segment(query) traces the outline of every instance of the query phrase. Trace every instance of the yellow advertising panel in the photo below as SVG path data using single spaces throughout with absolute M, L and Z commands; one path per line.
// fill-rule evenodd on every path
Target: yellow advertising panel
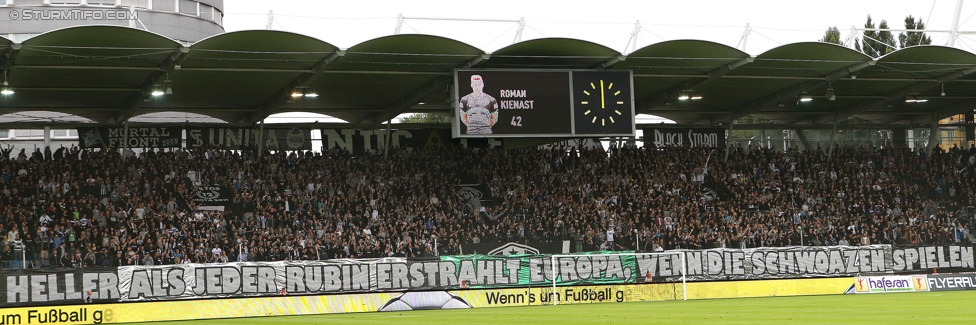
M 38 307 L 8 308 L 0 310 L 0 318 L 3 318 L 3 324 L 37 324 L 41 323 L 76 324 L 96 324 L 224 318 L 321 314 L 375 311 L 390 299 L 400 295 L 400 293 L 375 293 L 371 294 L 320 296 L 293 296 L 235 299 L 190 300 L 180 301 L 131 303 Z
M 673 285 L 669 284 L 628 285 L 604 285 L 557 287 L 554 294 L 552 287 L 543 287 L 507 289 L 453 291 L 457 296 L 463 299 L 475 308 L 514 306 L 528 306 L 551 305 L 555 303 L 562 304 L 611 303 L 628 302 L 680 300 L 684 298 L 681 283 Z
M 818 278 L 814 279 L 797 279 L 715 282 L 704 282 L 688 283 L 688 299 L 694 299 L 764 297 L 809 295 L 842 294 L 851 286 L 852 278 Z
M 415 309 L 445 309 L 551 305 L 555 303 L 564 304 L 611 303 L 679 300 L 684 299 L 684 288 L 681 283 L 669 284 L 607 285 L 557 287 L 555 291 L 550 287 L 471 290 L 348 294 L 344 295 L 292 296 L 233 299 L 188 300 L 180 301 L 76 305 L 64 306 L 8 308 L 0 310 L 0 324 L 96 324 L 251 317 L 410 310 Z M 806 279 L 688 283 L 688 299 L 837 294 L 842 294 L 851 284 L 854 278 Z
M 605 303 L 680 300 L 684 299 L 684 288 L 681 283 L 669 284 L 605 285 L 558 287 L 554 294 L 551 287 L 483 290 L 453 291 L 452 293 L 463 299 L 476 308 L 506 306 L 552 305 L 554 298 L 560 304 Z M 850 286 L 852 278 L 819 278 L 813 279 L 767 280 L 687 283 L 688 299 L 705 299 L 810 295 L 843 294 Z

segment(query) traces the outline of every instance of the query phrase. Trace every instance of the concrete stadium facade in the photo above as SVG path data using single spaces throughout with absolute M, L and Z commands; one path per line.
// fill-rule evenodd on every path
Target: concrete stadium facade
M 211 36 L 223 33 L 224 0 L 0 0 L 0 35 L 18 43 L 32 37 L 50 31 L 70 27 L 90 25 L 103 25 L 126 26 L 150 31 L 187 44 L 191 44 Z
M 189 45 L 209 37 L 223 33 L 224 0 L 0 0 L 0 36 L 18 43 L 44 33 L 65 28 L 90 25 L 106 25 L 130 27 L 150 31 Z M 73 130 L 53 130 L 48 128 L 44 130 L 33 129 L 0 129 L 0 147 L 32 151 L 36 148 L 70 146 L 77 143 L 77 132 Z M 51 112 L 30 112 L 28 120 L 49 120 L 78 119 L 78 117 L 67 117 L 63 114 Z M 7 117 L 2 119 L 18 118 Z

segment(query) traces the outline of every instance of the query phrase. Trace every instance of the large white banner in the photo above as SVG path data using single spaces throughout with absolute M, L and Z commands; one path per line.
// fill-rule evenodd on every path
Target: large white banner
M 503 256 L 481 255 L 446 256 L 421 259 L 392 258 L 359 260 L 252 262 L 142 266 L 126 266 L 114 269 L 27 270 L 2 272 L 2 296 L 8 305 L 49 305 L 73 303 L 90 298 L 97 302 L 190 299 L 363 292 L 388 292 L 450 290 L 462 288 L 521 288 L 543 286 L 609 285 L 649 282 L 662 283 L 679 281 L 685 271 L 688 281 L 702 281 L 861 276 L 881 277 L 925 273 L 937 269 L 941 272 L 975 272 L 973 246 L 892 247 L 885 245 L 865 246 L 801 247 L 670 251 L 665 254 L 636 254 L 632 252 L 599 252 L 570 256 L 532 254 Z

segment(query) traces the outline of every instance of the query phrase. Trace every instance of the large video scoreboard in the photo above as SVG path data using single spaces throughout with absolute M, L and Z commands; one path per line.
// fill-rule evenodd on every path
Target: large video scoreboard
M 635 135 L 633 88 L 631 71 L 605 70 L 455 70 L 455 116 L 452 124 L 454 136 L 463 138 L 530 137 L 630 136 Z

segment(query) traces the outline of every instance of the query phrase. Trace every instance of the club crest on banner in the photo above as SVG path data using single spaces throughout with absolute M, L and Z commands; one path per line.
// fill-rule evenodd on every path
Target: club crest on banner
M 429 292 L 407 292 L 388 301 L 376 311 L 382 312 L 391 311 L 426 310 L 449 309 L 463 309 L 472 308 L 471 304 L 467 302 L 462 298 L 446 291 L 433 291 Z
M 210 200 L 214 200 L 220 198 L 220 188 L 201 187 L 196 195 L 200 199 L 209 201 Z
M 99 145 L 104 145 L 104 141 L 101 136 L 97 129 L 93 128 L 81 135 L 84 142 L 84 146 L 87 148 L 93 148 Z
M 456 191 L 457 196 L 464 201 L 468 201 L 474 199 L 480 199 L 485 196 L 481 191 L 476 188 L 472 186 L 459 185 Z
M 535 254 L 539 254 L 539 250 L 531 246 L 510 242 L 499 247 L 489 252 L 487 255 L 506 256 L 514 255 Z
M 288 131 L 286 141 L 289 149 L 302 149 L 306 141 L 306 134 L 307 132 L 302 129 L 292 129 Z

